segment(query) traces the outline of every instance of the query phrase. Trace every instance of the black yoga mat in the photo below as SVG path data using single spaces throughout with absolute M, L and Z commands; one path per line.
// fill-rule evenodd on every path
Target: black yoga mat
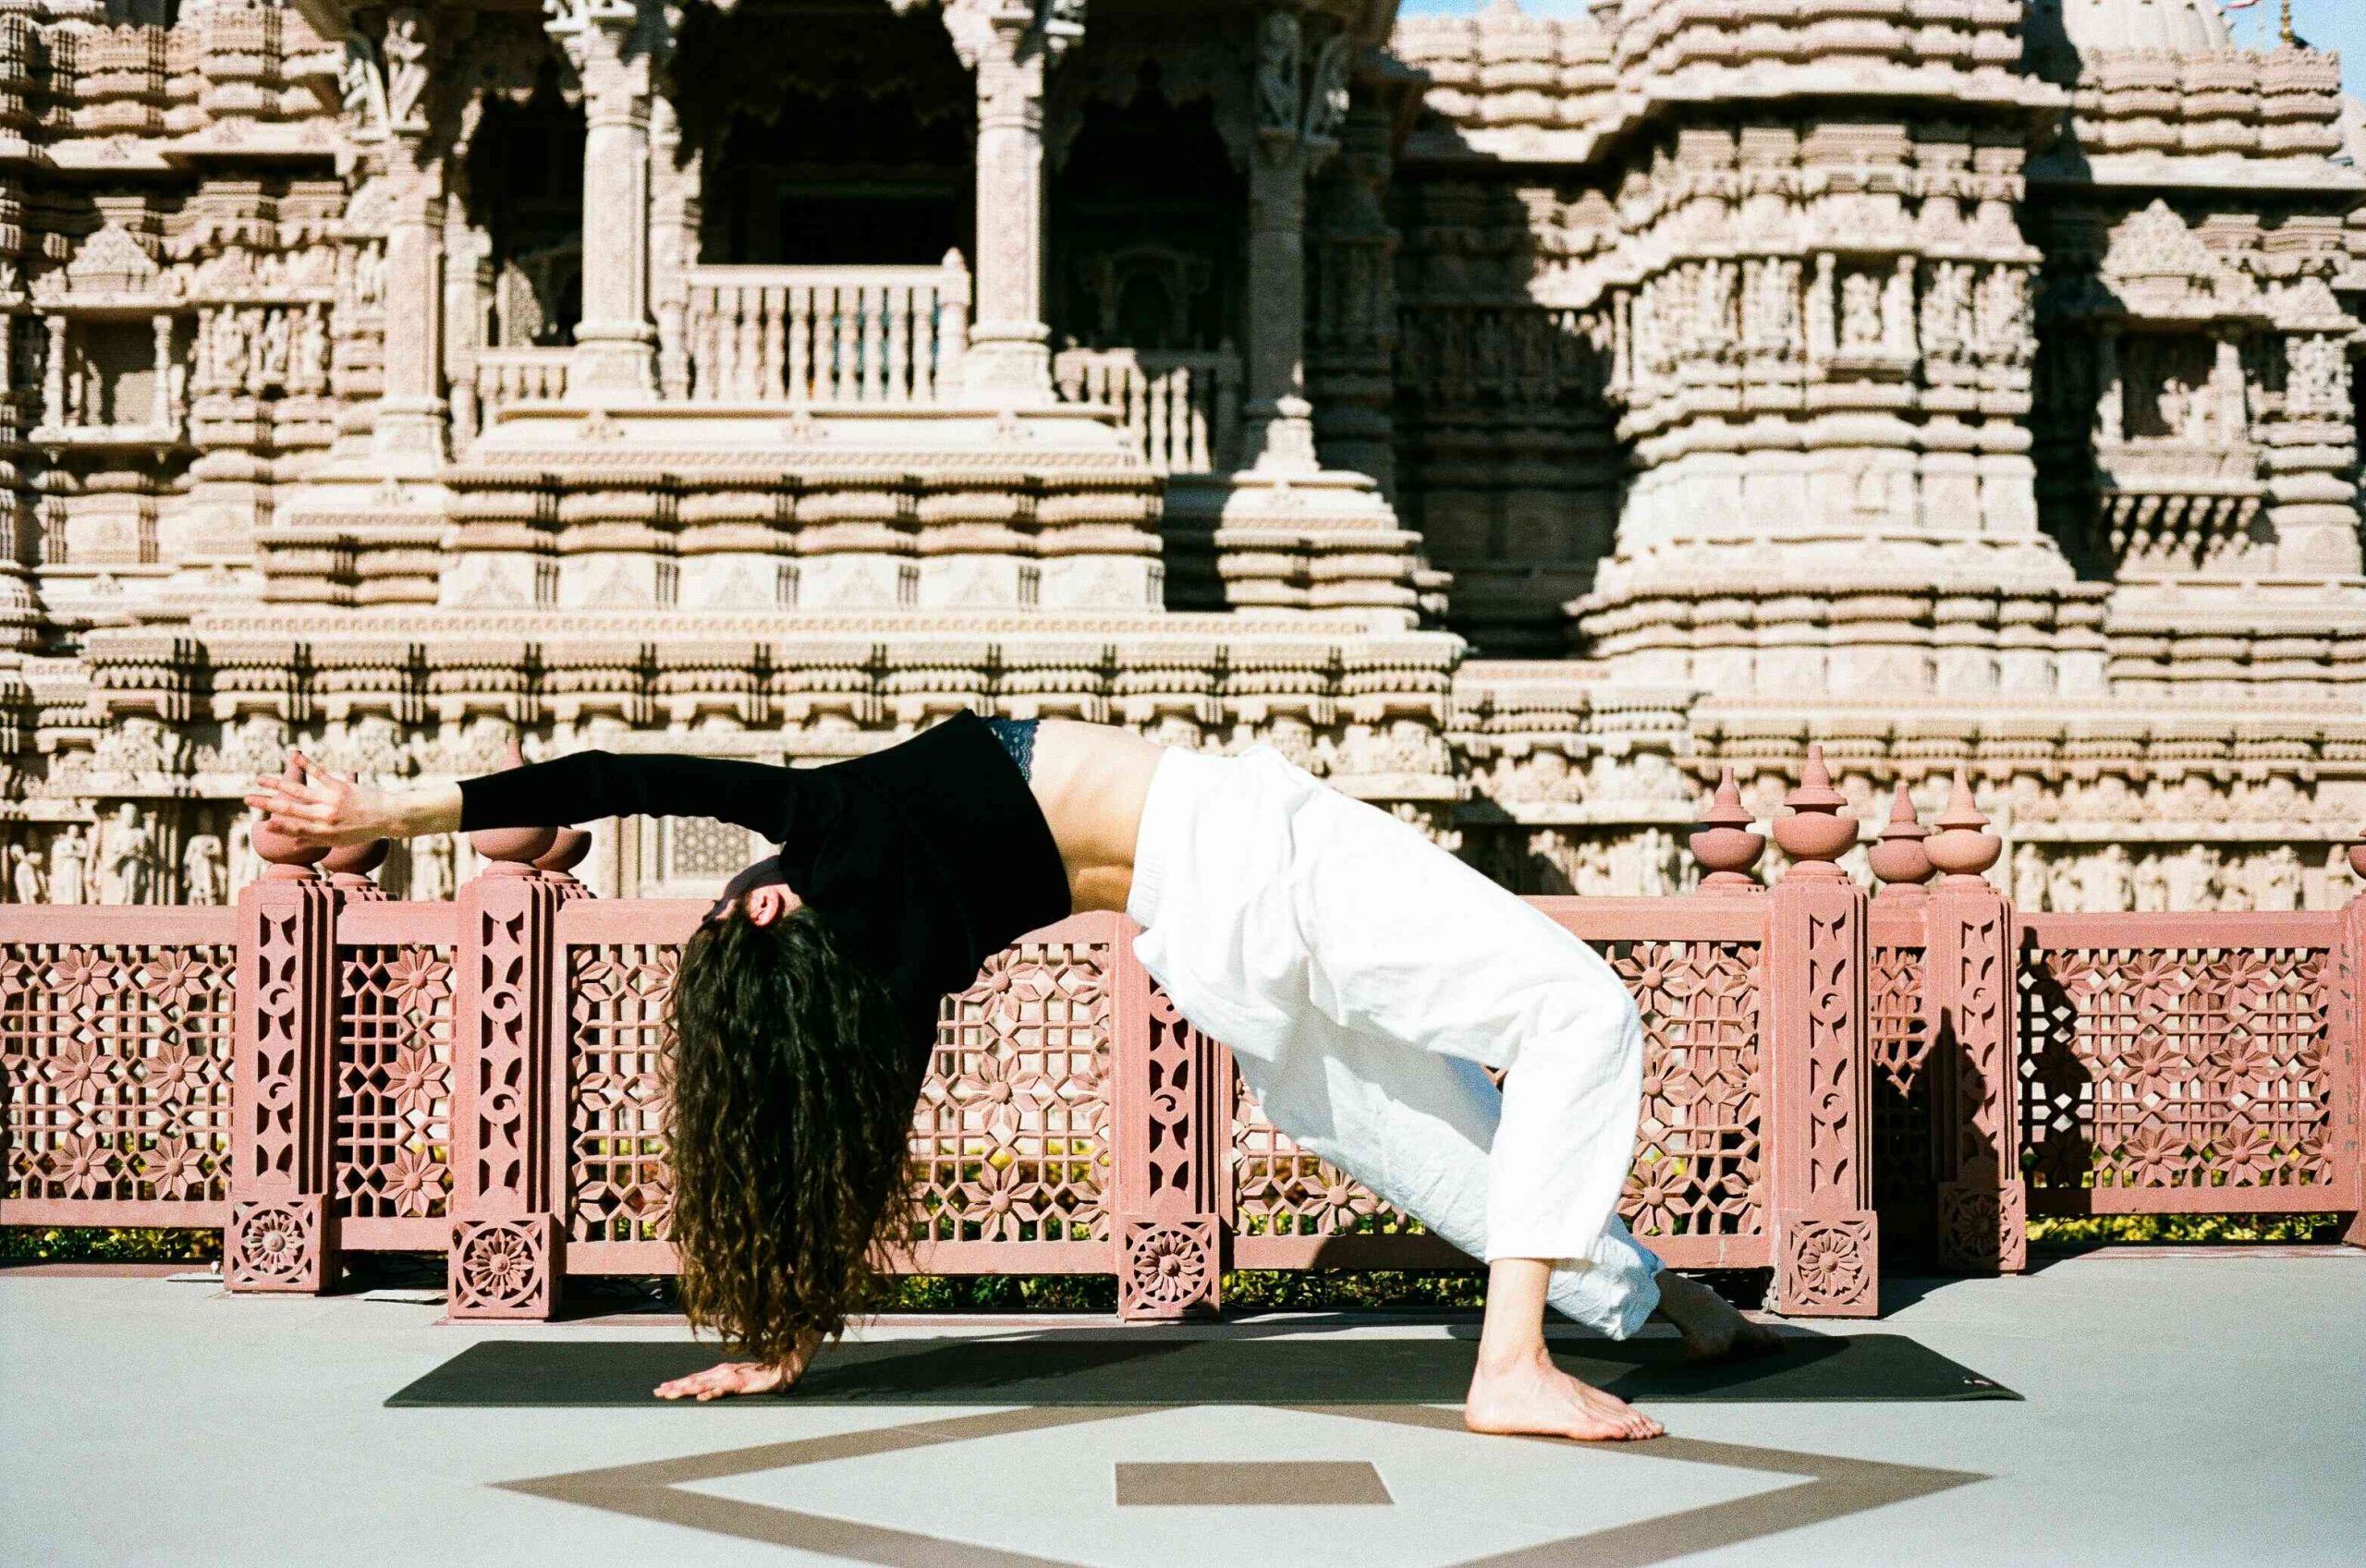
M 1016 1339 L 925 1338 L 826 1347 L 786 1401 L 807 1404 L 1027 1405 L 1031 1406 L 1402 1404 L 1457 1404 L 1467 1390 L 1477 1348 L 1471 1340 L 1325 1336 L 1283 1339 L 1234 1336 L 1187 1338 L 1149 1331 L 1116 1337 L 1051 1333 Z M 1706 1365 L 1686 1362 L 1672 1337 L 1555 1345 L 1555 1360 L 1571 1374 L 1628 1399 L 1653 1401 L 1839 1402 L 2019 1399 L 2014 1392 L 1901 1335 L 1787 1335 L 1779 1352 L 1745 1360 Z M 392 1396 L 388 1406 L 619 1406 L 655 1404 L 654 1385 L 724 1359 L 713 1343 L 541 1338 L 477 1343 Z

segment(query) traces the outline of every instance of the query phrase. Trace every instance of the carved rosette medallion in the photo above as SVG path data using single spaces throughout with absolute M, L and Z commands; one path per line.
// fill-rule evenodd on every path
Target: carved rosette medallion
M 1825 1316 L 1875 1316 L 1878 1307 L 1874 1261 L 1874 1221 L 1869 1214 L 1845 1218 L 1787 1217 L 1782 1226 L 1776 1295 L 1786 1314 Z
M 236 1202 L 226 1239 L 225 1282 L 232 1291 L 319 1294 L 329 1281 L 330 1263 L 324 1245 L 326 1197 L 314 1196 Z
M 456 1223 L 448 1272 L 448 1311 L 455 1319 L 548 1319 L 555 1306 L 556 1229 L 554 1216 L 543 1215 L 522 1219 L 466 1221 Z
M 1218 1302 L 1219 1278 L 1217 1222 L 1213 1216 L 1190 1219 L 1131 1218 L 1120 1220 L 1120 1316 L 1129 1319 L 1179 1318 L 1198 1307 L 1214 1307 Z

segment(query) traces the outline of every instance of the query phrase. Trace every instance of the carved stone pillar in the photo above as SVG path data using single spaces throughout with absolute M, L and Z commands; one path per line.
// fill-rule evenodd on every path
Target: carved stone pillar
M 1130 922 L 1123 924 L 1126 937 L 1109 945 L 1112 1038 L 1119 1087 L 1112 1102 L 1128 1109 L 1113 1132 L 1116 1189 L 1112 1226 L 1120 1316 L 1129 1319 L 1173 1319 L 1219 1307 L 1224 1242 L 1222 1134 L 1229 1125 L 1231 1069 L 1223 1049 L 1187 1022 L 1133 956 Z
M 268 836 L 260 848 L 274 863 L 238 896 L 240 922 L 230 1221 L 225 1234 L 224 1282 L 232 1291 L 321 1293 L 338 1277 L 335 1214 L 330 1193 L 334 1108 L 335 943 L 335 892 L 311 867 L 324 851 L 291 849 Z
M 1081 34 L 1081 5 L 1075 0 L 974 0 L 946 6 L 946 23 L 962 59 L 977 73 L 976 205 L 978 220 L 975 317 L 964 368 L 965 392 L 974 399 L 988 401 L 1052 397 L 1050 335 L 1043 307 L 1044 239 L 1043 98 L 1048 66 Z
M 67 318 L 61 314 L 52 314 L 45 319 L 47 347 L 44 368 L 43 398 L 43 423 L 62 426 L 74 422 L 67 417 L 67 401 L 69 344 Z
M 152 320 L 153 352 L 152 364 L 154 383 L 152 393 L 151 422 L 160 428 L 170 429 L 176 421 L 172 380 L 174 333 L 174 318 L 169 312 L 160 312 Z
M 1393 371 L 1396 330 L 1394 261 L 1396 237 L 1381 206 L 1390 176 L 1393 118 L 1377 105 L 1352 112 L 1343 129 L 1344 152 L 1334 176 L 1317 184 L 1317 221 L 1313 235 L 1311 345 L 1306 373 L 1322 455 L 1331 466 L 1371 475 L 1386 493 L 1394 488 Z
M 384 45 L 392 200 L 385 245 L 384 284 L 384 388 L 374 432 L 373 450 L 386 472 L 433 471 L 447 457 L 446 407 L 442 393 L 444 170 L 442 150 L 433 140 L 428 96 L 438 13 L 423 7 L 401 6 L 388 12 Z
M 543 1319 L 555 1312 L 563 1267 L 563 1239 L 552 1188 L 552 1141 L 565 1075 L 554 1053 L 547 988 L 552 972 L 553 921 L 563 895 L 557 882 L 537 874 L 532 862 L 556 846 L 554 829 L 518 829 L 475 833 L 470 842 L 488 866 L 458 891 L 459 938 L 455 953 L 452 1150 L 454 1226 L 448 1259 L 448 1312 L 456 1319 Z
M 1317 128 L 1306 98 L 1305 31 L 1298 9 L 1285 6 L 1267 12 L 1260 23 L 1255 91 L 1256 137 L 1250 169 L 1248 273 L 1249 318 L 1245 408 L 1247 465 L 1265 471 L 1317 469 L 1311 407 L 1305 397 L 1305 258 L 1306 183 L 1312 156 L 1335 128 L 1335 121 Z
M 1811 747 L 1799 787 L 1786 798 L 1792 810 L 1773 824 L 1777 844 L 1793 858 L 1783 878 L 1770 889 L 1766 961 L 1770 1004 L 1765 1015 L 1770 1081 L 1768 1140 L 1776 1228 L 1775 1310 L 1794 1316 L 1873 1316 L 1878 1310 L 1878 1221 L 1872 1205 L 1871 1165 L 1869 933 L 1866 896 L 1835 862 L 1856 841 L 1857 823 L 1829 779 L 1819 750 Z
M 2277 540 L 2276 566 L 2280 574 L 2295 577 L 2356 578 L 2362 569 L 2354 474 L 2357 436 L 2347 341 L 2347 318 L 2328 316 L 2308 321 L 2309 329 L 2283 338 L 2286 369 L 2283 417 L 2265 431 L 2269 473 L 2269 516 Z
M 650 165 L 652 69 L 671 42 L 661 6 L 644 0 L 562 0 L 547 30 L 567 53 L 583 81 L 586 121 L 582 215 L 582 310 L 568 380 L 569 401 L 596 403 L 653 396 L 657 386 L 657 334 L 650 315 Z
M 689 269 L 698 261 L 705 157 L 701 151 L 684 155 L 681 125 L 672 102 L 661 96 L 652 100 L 650 121 L 651 215 L 650 289 L 657 335 L 657 373 L 661 396 L 668 400 L 687 400 L 691 389 L 687 328 Z
M 1974 804 L 1967 783 L 1959 772 L 1948 808 L 1936 820 L 1940 831 L 1926 840 L 1929 861 L 1945 874 L 1930 893 L 1924 976 L 1940 1009 L 1939 1028 L 1955 1054 L 1951 1079 L 1938 1085 L 1942 1135 L 1939 1243 L 1942 1265 L 1968 1272 L 2017 1272 L 2026 1265 L 2026 1185 L 2019 1167 L 2018 1111 L 2014 1033 L 2017 993 L 2010 906 L 1984 874 L 2001 856 L 2002 845 Z

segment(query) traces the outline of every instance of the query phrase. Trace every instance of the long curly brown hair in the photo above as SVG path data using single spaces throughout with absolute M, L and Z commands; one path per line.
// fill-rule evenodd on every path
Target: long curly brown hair
M 679 1258 L 681 1301 L 692 1325 L 714 1330 L 761 1361 L 784 1361 L 803 1334 L 835 1335 L 867 1303 L 880 1269 L 880 1246 L 898 1230 L 913 1206 L 909 1137 L 920 1068 L 881 978 L 846 955 L 824 918 L 805 907 L 762 928 L 736 914 L 705 922 L 684 947 L 670 1006 L 676 1044 L 667 1076 L 674 1193 L 670 1236 Z

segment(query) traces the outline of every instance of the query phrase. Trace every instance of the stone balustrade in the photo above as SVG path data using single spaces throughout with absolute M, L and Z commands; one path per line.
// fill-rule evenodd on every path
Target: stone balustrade
M 935 267 L 697 266 L 688 269 L 688 332 L 694 400 L 730 403 L 932 403 L 950 396 L 960 385 L 960 364 L 968 350 L 972 291 L 970 275 L 958 251 Z
M 455 444 L 466 446 L 507 407 L 529 401 L 558 401 L 566 396 L 572 351 L 558 346 L 479 350 L 474 356 L 474 378 L 454 384 Z
M 1106 405 L 1117 410 L 1122 423 L 1142 440 L 1148 466 L 1158 475 L 1211 473 L 1226 468 L 1236 459 L 1240 432 L 1241 364 L 1238 354 L 1228 346 L 1211 352 L 1150 352 L 1129 348 L 1066 350 L 1055 358 L 1054 375 L 1059 393 L 1067 401 Z
M 1928 828 L 1901 790 L 1870 853 L 1871 895 L 1836 864 L 1860 833 L 1815 751 L 1765 833 L 1727 774 L 1690 838 L 1700 888 L 1680 898 L 1538 898 L 1535 906 L 1600 952 L 1632 990 L 1647 1032 L 1644 1102 L 1625 1215 L 1674 1267 L 1772 1269 L 1774 1305 L 1794 1316 L 1872 1314 L 1884 1260 L 1982 1271 L 2019 1268 L 2030 1213 L 2345 1213 L 2366 1242 L 2357 1130 L 2366 1075 L 2366 899 L 2337 912 L 2025 917 L 1987 879 L 2001 847 L 1964 783 Z M 335 1284 L 340 1251 L 433 1250 L 448 1256 L 455 1317 L 547 1317 L 566 1276 L 670 1271 L 662 1067 L 677 950 L 703 904 L 598 899 L 573 877 L 584 835 L 535 830 L 474 835 L 485 869 L 445 902 L 388 900 L 372 880 L 384 846 L 306 853 L 256 835 L 270 868 L 227 908 L 0 908 L 0 1065 L 7 1148 L 0 1223 L 224 1226 L 232 1289 L 317 1292 Z M 1216 1304 L 1223 1268 L 1436 1268 L 1468 1261 L 1292 1145 L 1264 1119 L 1221 1047 L 1182 1019 L 1135 960 L 1122 918 L 1088 913 L 1023 937 L 948 1003 L 912 1128 L 922 1197 L 898 1244 L 899 1268 L 935 1272 L 1114 1272 L 1126 1315 L 1162 1318 Z M 1752 874 L 1771 835 L 1786 864 L 1770 886 Z

